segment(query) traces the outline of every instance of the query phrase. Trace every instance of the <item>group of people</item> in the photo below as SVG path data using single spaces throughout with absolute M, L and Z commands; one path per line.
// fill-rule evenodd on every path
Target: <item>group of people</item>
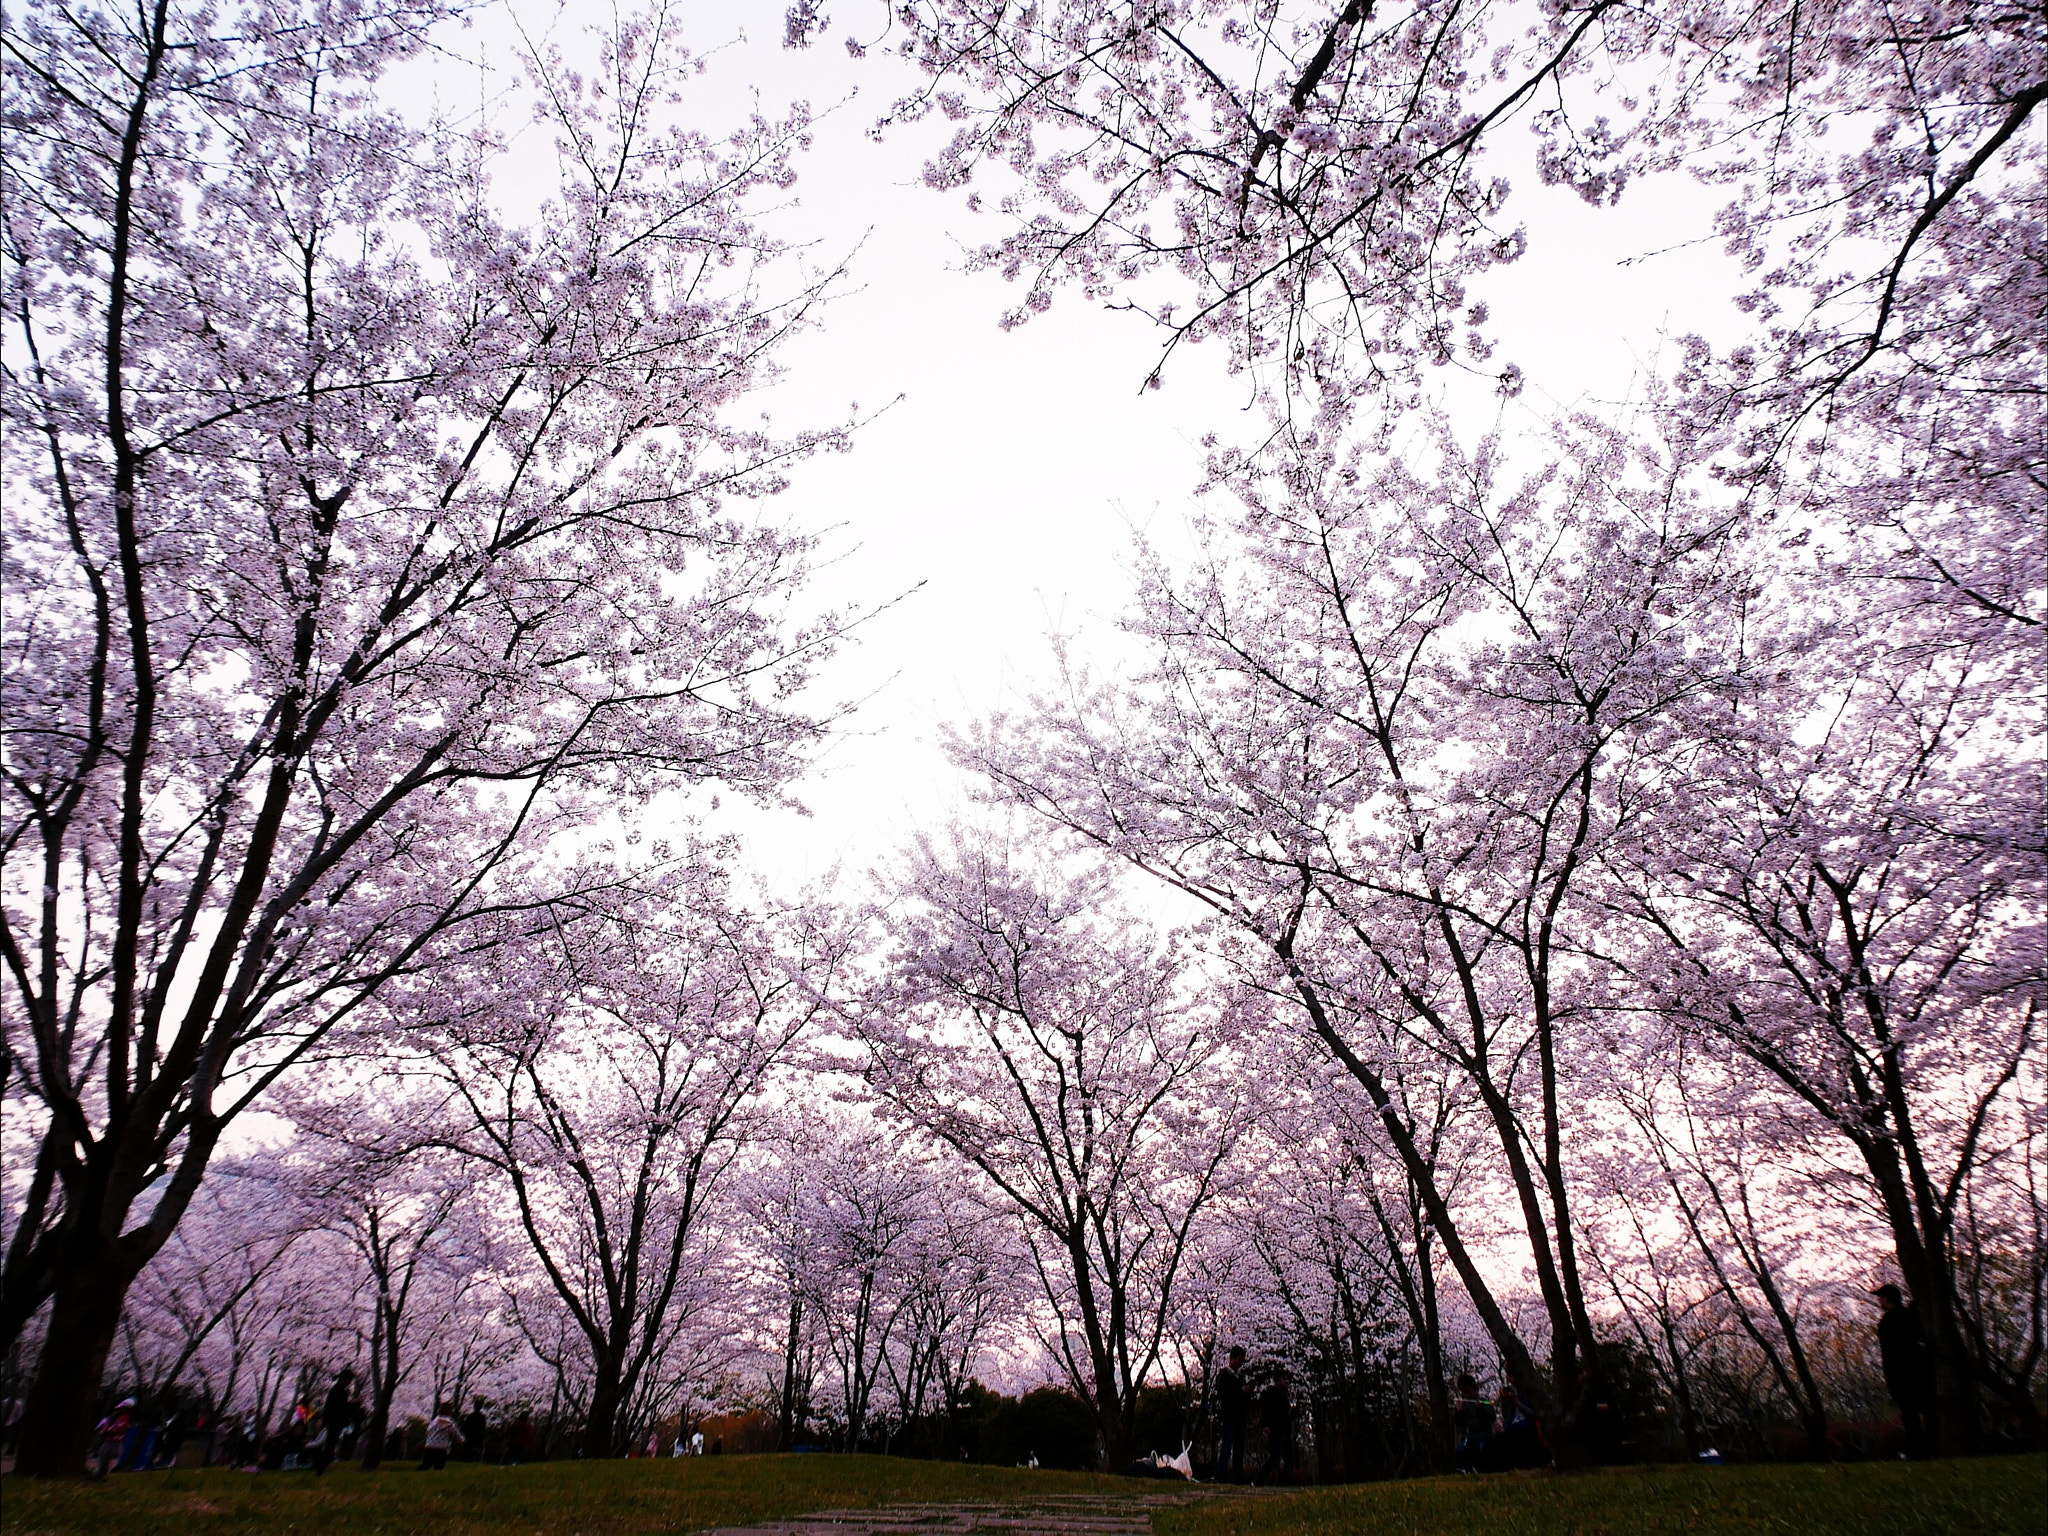
M 341 1369 L 317 1411 L 308 1403 L 299 1403 L 272 1433 L 262 1437 L 248 1423 L 230 1417 L 213 1430 L 203 1419 L 188 1427 L 175 1415 L 161 1424 L 139 1411 L 135 1398 L 124 1399 L 99 1423 L 96 1469 L 100 1474 L 172 1465 L 181 1443 L 197 1430 L 211 1436 L 204 1462 L 266 1470 L 301 1468 L 323 1474 L 334 1461 L 360 1454 L 368 1417 L 357 1395 L 353 1369 Z M 491 1433 L 484 1399 L 476 1398 L 469 1413 L 458 1418 L 457 1404 L 442 1400 L 426 1423 L 420 1471 L 443 1469 L 451 1458 L 484 1461 Z M 502 1444 L 488 1447 L 508 1464 L 537 1460 L 538 1439 L 530 1410 L 522 1412 L 503 1428 Z M 407 1457 L 407 1429 L 396 1426 L 385 1436 L 381 1459 L 394 1463 Z
M 145 1470 L 173 1465 L 190 1433 L 209 1429 L 203 1416 L 188 1422 L 185 1416 L 175 1412 L 160 1417 L 144 1412 L 135 1398 L 125 1398 L 98 1424 L 98 1441 L 95 1459 L 96 1470 L 102 1475 L 111 1471 Z
M 332 1384 L 318 1413 L 301 1403 L 280 1429 L 259 1444 L 250 1426 L 232 1418 L 213 1428 L 201 1418 L 187 1424 L 174 1414 L 158 1423 L 140 1412 L 134 1398 L 125 1399 L 99 1423 L 99 1473 L 171 1465 L 188 1435 L 204 1431 L 212 1441 L 206 1459 L 261 1468 L 306 1467 L 321 1475 L 334 1461 L 354 1454 L 368 1419 L 356 1394 L 354 1371 L 343 1367 Z M 1215 1477 L 1242 1482 L 1254 1404 L 1266 1438 L 1266 1458 L 1257 1481 L 1292 1481 L 1295 1474 L 1296 1428 L 1290 1373 L 1279 1367 L 1256 1395 L 1246 1378 L 1246 1350 L 1234 1345 L 1214 1384 L 1219 1433 Z M 1453 1467 L 1465 1473 L 1541 1466 L 1550 1459 L 1541 1429 L 1512 1384 L 1503 1384 L 1492 1401 L 1483 1396 L 1470 1373 L 1457 1376 Z M 1908 1456 L 1926 1456 L 1933 1450 L 1935 1391 L 1931 1359 L 1917 1312 L 1894 1283 L 1873 1290 L 1882 1311 L 1877 1333 L 1885 1380 L 1901 1414 Z M 453 1458 L 484 1461 L 491 1432 L 483 1398 L 476 1398 L 469 1413 L 459 1417 L 456 1403 L 441 1400 L 426 1423 L 420 1471 L 440 1470 Z M 537 1459 L 536 1434 L 530 1411 L 523 1411 L 505 1427 L 495 1458 L 513 1464 Z M 394 1428 L 387 1437 L 383 1459 L 396 1462 L 406 1454 L 406 1431 Z M 704 1436 L 676 1437 L 673 1455 L 705 1454 Z M 658 1455 L 658 1440 L 650 1438 L 646 1455 Z
M 1457 1396 L 1452 1413 L 1455 1436 L 1453 1467 L 1460 1472 L 1496 1471 L 1541 1465 L 1549 1459 L 1540 1428 L 1512 1384 L 1503 1384 L 1494 1400 L 1481 1397 L 1477 1380 L 1466 1372 L 1457 1376 Z
M 491 1445 L 492 1431 L 486 1412 L 485 1398 L 474 1398 L 470 1412 L 458 1418 L 458 1405 L 452 1401 L 437 1401 L 433 1415 L 426 1421 L 420 1471 L 444 1470 L 451 1458 L 472 1462 L 494 1460 L 510 1466 L 538 1459 L 538 1439 L 530 1410 L 523 1409 L 504 1428 L 501 1444 Z

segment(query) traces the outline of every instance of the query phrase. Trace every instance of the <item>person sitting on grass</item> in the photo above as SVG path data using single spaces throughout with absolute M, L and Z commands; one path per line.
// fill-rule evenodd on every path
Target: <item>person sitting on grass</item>
M 424 1451 L 419 1471 L 446 1469 L 451 1449 L 463 1443 L 464 1437 L 454 1417 L 455 1405 L 448 1402 L 437 1403 L 435 1415 L 427 1425 Z

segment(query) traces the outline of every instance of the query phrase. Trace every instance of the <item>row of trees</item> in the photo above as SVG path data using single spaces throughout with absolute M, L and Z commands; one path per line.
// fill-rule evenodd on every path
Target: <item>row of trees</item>
M 1631 1351 L 1699 1437 L 1743 1378 L 1820 1447 L 1846 1399 L 1818 1299 L 1892 1266 L 1920 1305 L 1951 1451 L 2038 1429 L 2043 1306 L 2042 353 L 2042 18 L 1956 6 L 1488 5 L 1266 7 L 1223 0 L 939 0 L 897 8 L 894 36 L 926 81 L 893 115 L 957 123 L 927 179 L 943 190 L 1001 176 L 1017 226 L 982 257 L 1027 284 L 1020 322 L 1072 282 L 1225 354 L 1268 424 L 1253 446 L 1213 441 L 1193 553 L 1139 552 L 1126 675 L 1063 652 L 1056 688 L 954 741 L 994 829 L 908 850 L 873 908 L 741 895 L 733 846 L 675 826 L 692 787 L 777 800 L 831 720 L 799 696 L 850 620 L 797 607 L 815 540 L 766 511 L 789 466 L 844 432 L 773 433 L 739 414 L 831 283 L 764 235 L 752 211 L 791 184 L 803 113 L 710 138 L 677 112 L 691 66 L 656 9 L 569 59 L 534 47 L 510 92 L 558 151 L 554 194 L 516 224 L 492 200 L 496 125 L 401 112 L 384 87 L 458 18 L 435 0 L 190 9 L 30 5 L 7 21 L 4 899 L 6 1166 L 0 1346 L 33 1354 L 19 1466 L 76 1472 L 122 1327 L 200 1343 L 130 1352 L 180 1379 L 293 1255 L 327 1254 L 386 1416 L 408 1380 L 407 1329 L 494 1308 L 603 1452 L 770 1337 L 792 1435 L 824 1381 L 849 1444 L 956 1401 L 986 1339 L 1028 1340 L 1088 1405 L 1102 1455 L 1130 1450 L 1150 1381 L 1198 1390 L 1215 1340 L 1292 1317 L 1365 1444 L 1442 1435 L 1446 1371 L 1497 1358 L 1568 1460 L 1608 1449 Z M 1476 293 L 1525 243 L 1482 156 L 1517 123 L 1534 129 L 1540 175 L 1604 207 L 1645 177 L 1698 177 L 1747 281 L 1734 345 L 1690 337 L 1639 406 L 1521 436 L 1454 429 L 1418 404 L 1432 365 L 1520 385 Z M 260 1107 L 303 1127 L 269 1162 L 348 1211 L 228 1247 L 194 1202 L 238 1203 L 211 1170 Z M 766 1129 L 833 1085 L 856 1085 L 874 1128 L 778 1133 Z M 747 1252 L 775 1301 L 738 1327 L 724 1270 Z M 1168 934 L 1134 916 L 1155 898 L 1207 916 Z M 284 1380 L 252 1343 L 218 1379 Z M 420 1347 L 469 1360 L 453 1322 Z
M 886 904 L 843 917 L 837 943 L 809 928 L 714 967 L 708 931 L 663 930 L 658 956 L 689 956 L 689 972 L 644 995 L 620 983 L 663 973 L 642 932 L 593 916 L 594 932 L 534 940 L 549 975 L 570 973 L 564 943 L 590 966 L 600 1017 L 565 999 L 540 1019 L 498 974 L 473 977 L 458 1015 L 415 1020 L 374 1071 L 359 1056 L 304 1079 L 282 1140 L 217 1166 L 197 1207 L 131 1293 L 113 1363 L 119 1388 L 269 1423 L 345 1364 L 366 1383 L 372 1465 L 391 1426 L 432 1402 L 477 1393 L 530 1410 L 582 1456 L 624 1455 L 660 1425 L 749 1409 L 774 1422 L 776 1441 L 947 1455 L 973 1450 L 985 1381 L 1056 1380 L 1086 1412 L 1091 1461 L 1210 1442 L 1213 1375 L 1233 1341 L 1292 1371 L 1308 1441 L 1323 1476 L 1379 1475 L 1447 1464 L 1452 1374 L 1512 1372 L 1417 1180 L 1390 1146 L 1384 1115 L 1273 1000 L 1168 942 L 1150 942 L 1104 874 L 1006 855 L 1007 839 L 961 835 L 909 857 Z M 1569 1091 L 1595 1129 L 1574 1139 L 1569 1181 L 1593 1343 L 1582 1358 L 1599 1389 L 1562 1448 L 1585 1456 L 1867 1453 L 1885 1409 L 1866 1287 L 1890 1268 L 1882 1210 L 1782 1091 L 1731 1055 L 1696 1061 L 1683 1043 L 1661 1064 L 1640 1058 L 1599 1097 L 1573 1073 Z M 2031 1389 L 2041 1340 L 2039 1129 L 1991 1130 L 1954 1246 L 1970 1328 Z M 1428 1126 L 1431 1172 L 1491 1295 L 1537 1348 L 1549 1342 L 1532 1265 L 1517 1278 L 1484 1102 L 1444 1091 Z M 2021 1399 L 1987 1402 L 1993 1440 L 2039 1433 Z M 823 955 L 837 972 L 798 989 L 788 981 Z

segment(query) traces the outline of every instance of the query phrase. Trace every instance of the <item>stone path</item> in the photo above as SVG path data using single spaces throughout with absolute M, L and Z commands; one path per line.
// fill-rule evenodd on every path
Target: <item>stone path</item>
M 1026 1500 L 905 1504 L 854 1510 L 829 1510 L 762 1525 L 713 1531 L 707 1536 L 1149 1536 L 1151 1512 L 1219 1496 L 1243 1496 L 1252 1490 L 1236 1486 L 1153 1484 L 1125 1494 L 1052 1495 Z

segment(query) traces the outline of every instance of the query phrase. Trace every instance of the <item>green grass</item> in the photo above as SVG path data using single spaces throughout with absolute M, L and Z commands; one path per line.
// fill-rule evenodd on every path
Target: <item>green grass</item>
M 252 1530 L 304 1533 L 430 1533 L 434 1536 L 625 1536 L 629 1533 L 682 1533 L 786 1517 L 827 1508 L 970 1500 L 1029 1504 L 1044 1496 L 1084 1492 L 1137 1494 L 1149 1486 L 1097 1475 L 823 1455 L 551 1464 L 510 1469 L 456 1465 L 437 1475 L 399 1468 L 371 1474 L 340 1466 L 320 1480 L 307 1473 L 175 1472 L 121 1475 L 97 1484 L 0 1483 L 0 1530 L 13 1534 L 112 1532 L 165 1536 Z M 2035 1456 L 1921 1464 L 1619 1469 L 1575 1475 L 1529 1474 L 1362 1485 L 1212 1502 L 1155 1515 L 1154 1536 L 1435 1536 L 1439 1533 L 1666 1536 L 1670 1533 L 1796 1533 L 1800 1536 L 1919 1536 L 2048 1532 L 2048 1460 Z
M 552 1463 L 512 1468 L 456 1464 L 431 1475 L 403 1466 L 368 1474 L 340 1465 L 318 1480 L 310 1472 L 252 1473 L 222 1470 L 119 1474 L 97 1484 L 49 1484 L 8 1477 L 0 1486 L 0 1529 L 12 1534 L 120 1532 L 124 1536 L 184 1536 L 252 1530 L 304 1533 L 431 1533 L 435 1536 L 572 1536 L 626 1536 L 630 1533 L 680 1533 L 786 1517 L 822 1509 L 908 1502 L 999 1499 L 1023 1502 L 1050 1494 L 1133 1490 L 1130 1480 L 1094 1474 L 1023 1470 L 864 1456 L 806 1455 Z
M 1518 1536 L 1567 1532 L 1596 1536 L 1670 1536 L 1674 1533 L 1714 1533 L 1718 1536 L 1974 1536 L 1978 1533 L 2041 1533 L 2048 1529 L 2048 1458 L 2029 1456 L 1925 1463 L 1621 1468 L 1577 1474 L 1530 1473 L 1333 1487 L 1255 1501 L 1232 1501 L 1155 1515 L 1154 1536 L 1451 1536 Z

